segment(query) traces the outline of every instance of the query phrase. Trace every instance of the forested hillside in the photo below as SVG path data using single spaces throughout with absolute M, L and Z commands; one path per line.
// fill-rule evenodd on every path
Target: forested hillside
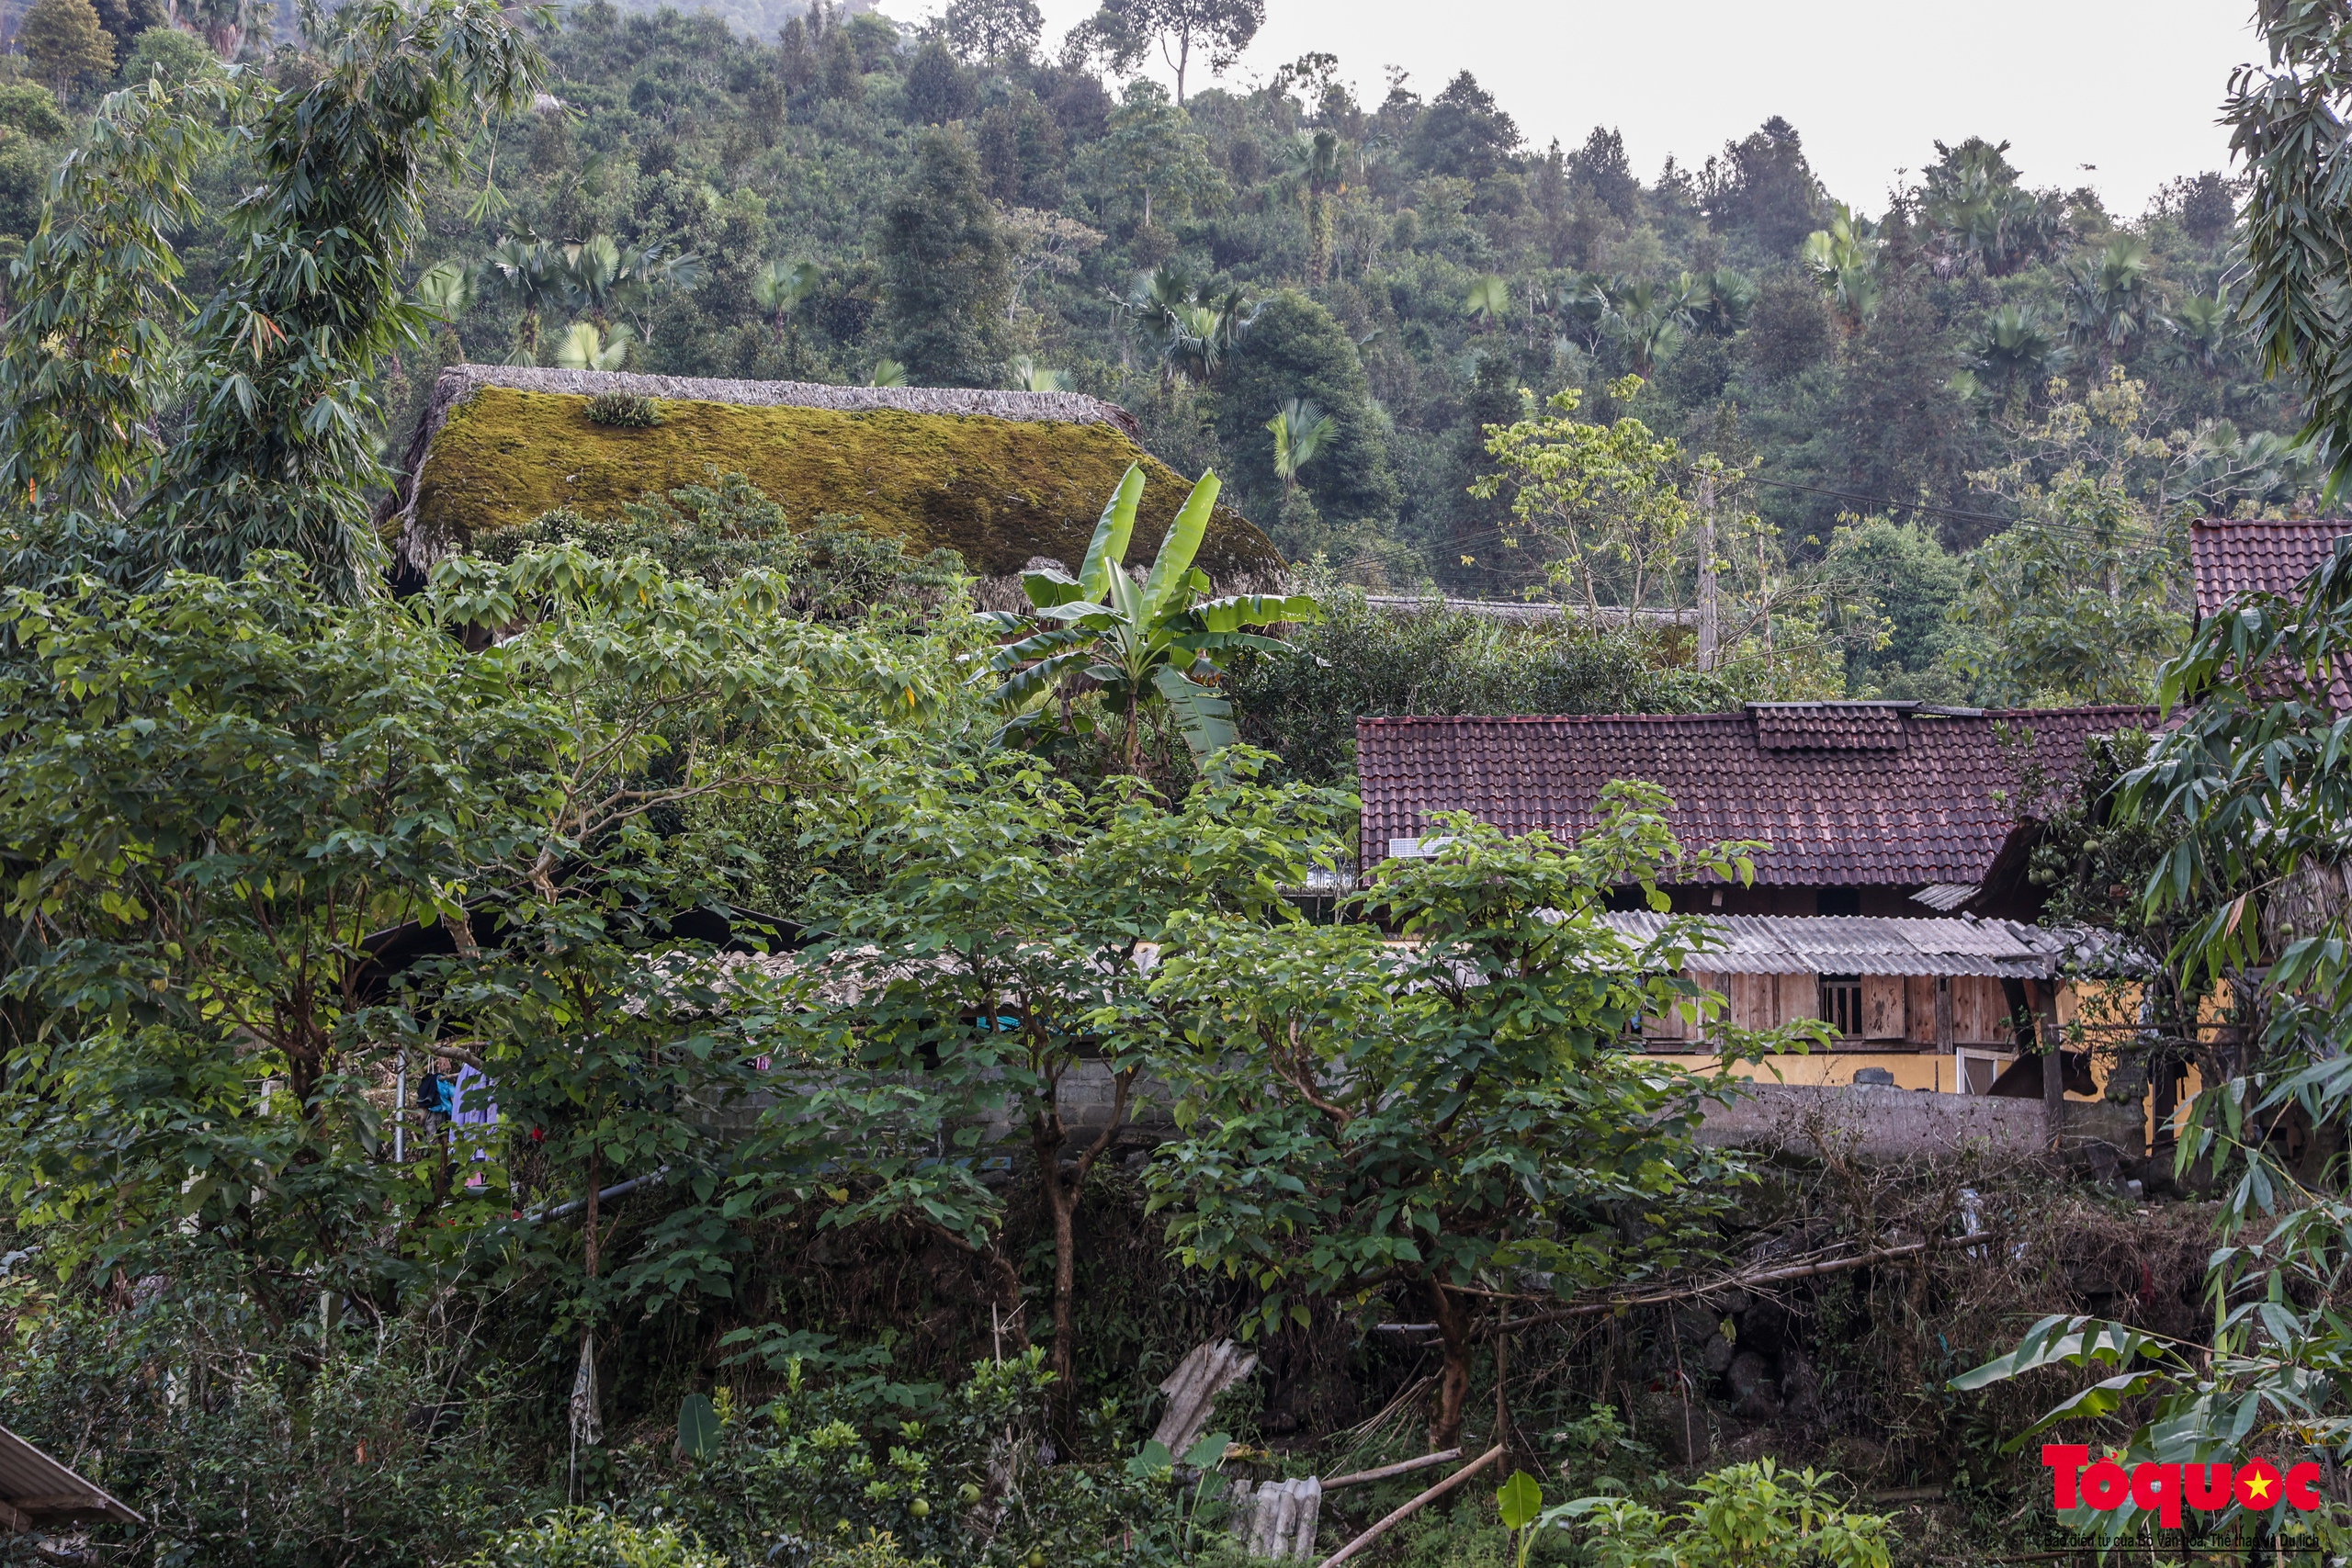
M 1714 453 L 1731 640 L 1770 646 L 1782 686 L 1992 701 L 2128 694 L 2181 634 L 2177 528 L 2191 513 L 2293 506 L 2307 477 L 2289 444 L 2295 391 L 2263 380 L 2231 307 L 2236 189 L 2220 175 L 2184 170 L 2144 214 L 2120 214 L 2007 162 L 1993 110 L 1972 138 L 1917 150 L 1917 184 L 1895 193 L 1827 191 L 1807 165 L 1800 127 L 1776 117 L 1736 143 L 1637 172 L 1607 126 L 1574 147 L 1533 145 L 1472 75 L 1429 83 L 1398 73 L 1380 102 L 1359 102 L 1332 53 L 1210 73 L 1211 55 L 1251 32 L 1250 7 L 1218 7 L 1227 46 L 1196 39 L 1183 100 L 1126 73 L 1159 25 L 1149 8 L 1108 11 L 1065 40 L 1044 38 L 1029 0 L 960 0 L 915 30 L 871 11 L 649 10 L 573 6 L 548 43 L 552 90 L 477 151 L 487 177 L 432 202 L 426 298 L 456 317 L 438 357 L 553 362 L 708 376 L 1076 388 L 1136 410 L 1157 453 L 1188 472 L 1209 467 L 1288 553 L 1373 587 L 1690 604 L 1700 552 L 1692 509 L 1641 506 Z M 1541 482 L 1489 455 L 1487 427 L 1534 417 L 1564 389 L 1583 389 L 1573 421 L 1603 423 L 1654 460 L 1606 506 L 1565 517 Z M 5 231 L 29 232 L 44 157 L 70 127 L 28 84 L 11 90 Z M 206 35 L 262 70 L 300 75 L 306 57 L 253 27 Z M 197 69 L 193 39 L 162 32 L 125 47 L 124 74 Z M 408 358 L 385 389 L 392 438 L 416 419 L 436 365 Z M 28 69 L 85 105 L 100 74 L 49 63 L 28 34 Z M 1964 554 L 2019 516 L 2033 524 L 1991 553 Z M 201 287 L 208 245 L 185 247 Z M 236 177 L 216 170 L 217 214 Z

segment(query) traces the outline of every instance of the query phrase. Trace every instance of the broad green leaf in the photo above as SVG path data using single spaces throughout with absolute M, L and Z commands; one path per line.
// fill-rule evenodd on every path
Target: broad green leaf
M 1535 1523 L 1544 1507 L 1542 1489 L 1537 1480 L 1523 1470 L 1514 1472 L 1498 1491 L 1497 1498 L 1503 1524 L 1511 1530 L 1524 1529 Z
M 712 1402 L 706 1394 L 696 1393 L 686 1395 L 681 1402 L 677 1420 L 677 1445 L 680 1451 L 695 1458 L 704 1458 L 716 1450 L 720 1440 L 721 1424 Z
M 1145 480 L 1140 466 L 1130 464 L 1114 495 L 1102 513 L 1077 581 L 1089 599 L 1100 601 L 1106 597 L 1109 581 L 1122 564 L 1129 544 Z
M 1195 1469 L 1205 1470 L 1216 1466 L 1233 1445 L 1230 1434 L 1218 1432 L 1203 1435 L 1187 1451 L 1183 1459 L 1183 1464 Z
M 1229 702 L 1215 689 L 1199 684 L 1173 668 L 1163 664 L 1153 672 L 1153 685 L 1169 704 L 1194 759 L 1203 759 L 1238 740 Z
M 1192 564 L 1208 525 L 1222 483 L 1212 469 L 1204 473 L 1167 531 L 1142 593 L 1143 620 L 1158 616 L 1192 568 Z

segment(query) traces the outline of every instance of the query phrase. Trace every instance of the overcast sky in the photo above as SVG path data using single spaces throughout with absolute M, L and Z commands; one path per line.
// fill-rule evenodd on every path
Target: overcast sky
M 1311 50 L 1332 51 L 1368 107 L 1385 95 L 1384 66 L 1405 67 L 1410 89 L 1430 97 L 1461 69 L 1471 69 L 1537 147 L 1555 137 L 1573 149 L 1596 122 L 1620 127 L 1636 170 L 1647 182 L 1669 152 L 1693 165 L 1776 112 L 1798 126 L 1814 166 L 1835 195 L 1875 214 L 1901 170 L 1916 171 L 1933 158 L 1933 142 L 1979 134 L 2013 142 L 2010 159 L 2034 186 L 2095 185 L 2120 216 L 2136 215 L 2168 177 L 2228 167 L 2226 134 L 2213 122 L 2233 67 L 2255 55 L 2249 0 L 1686 0 L 1673 6 L 1589 0 L 1269 0 L 1269 22 L 1230 80 L 1246 83 Z M 1050 49 L 1098 0 L 1043 0 Z M 936 11 L 942 0 L 885 0 L 884 9 L 903 21 Z

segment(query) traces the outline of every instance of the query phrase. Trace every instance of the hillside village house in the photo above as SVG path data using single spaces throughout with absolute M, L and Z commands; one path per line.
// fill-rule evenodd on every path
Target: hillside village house
M 1820 1018 L 1838 1038 L 1833 1052 L 1773 1058 L 1764 1070 L 1797 1083 L 1891 1082 L 1901 1088 L 1981 1094 L 2043 1034 L 2075 1021 L 2085 989 L 2064 973 L 2091 955 L 2096 938 L 2037 927 L 2039 900 L 2023 877 L 2040 799 L 2072 778 L 2089 736 L 2154 725 L 2154 709 L 2113 707 L 1991 712 L 1898 702 L 1753 704 L 1738 714 L 1590 717 L 1421 717 L 1362 719 L 1358 728 L 1363 864 L 1429 852 L 1431 813 L 1460 810 L 1514 833 L 1540 829 L 1570 838 L 1590 828 L 1599 794 L 1613 779 L 1657 783 L 1675 802 L 1668 822 L 1685 844 L 1763 840 L 1751 887 L 1706 878 L 1668 889 L 1675 912 L 1714 916 L 1722 947 L 1692 961 L 1693 976 L 1726 996 L 1729 1021 L 1747 1029 Z M 1645 1027 L 1654 1052 L 1705 1052 L 1702 1030 L 1668 1018 Z M 1631 908 L 1612 917 L 1630 935 L 1647 935 L 1660 918 Z M 2004 1090 L 2041 1095 L 2016 1077 Z M 2078 1069 L 2069 1090 L 2090 1089 Z

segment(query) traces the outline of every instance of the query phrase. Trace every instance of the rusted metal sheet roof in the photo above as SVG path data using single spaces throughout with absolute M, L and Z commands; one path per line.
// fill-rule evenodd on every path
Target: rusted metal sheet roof
M 139 1526 L 146 1523 L 139 1514 L 5 1427 L 0 1426 L 0 1533 L 26 1526 L 6 1517 L 10 1511 L 39 1527 L 103 1517 Z
M 2029 758 L 2044 780 L 2061 784 L 2079 768 L 2089 736 L 2155 725 L 2154 708 L 2115 707 L 1999 711 L 1935 709 L 1913 703 L 1758 705 L 1736 714 L 1587 717 L 1390 717 L 1357 722 L 1363 863 L 1411 852 L 1438 811 L 1463 811 L 1515 835 L 1539 829 L 1571 838 L 1592 828 L 1599 795 L 1613 780 L 1640 779 L 1659 784 L 1673 800 L 1668 823 L 1685 846 L 1760 840 L 1772 847 L 1756 859 L 1756 881 L 1769 886 L 1891 886 L 1981 883 L 2021 815 L 2030 815 L 2019 765 Z
M 1707 951 L 1693 952 L 1686 970 L 1702 974 L 1940 975 L 2050 979 L 2064 974 L 2113 968 L 2120 953 L 2110 933 L 2082 928 L 2046 928 L 2013 921 L 1972 919 L 1699 916 L 1713 941 Z M 1611 912 L 1602 918 L 1624 937 L 1645 944 L 1660 936 L 1671 917 L 1646 912 Z

